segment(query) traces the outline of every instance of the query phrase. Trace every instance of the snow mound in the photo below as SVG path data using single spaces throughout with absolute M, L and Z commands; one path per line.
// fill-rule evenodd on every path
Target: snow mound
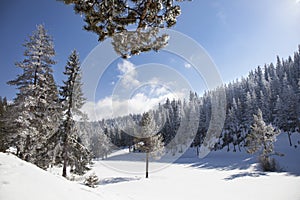
M 98 200 L 105 199 L 100 194 L 96 194 L 91 192 L 89 188 L 83 185 L 73 182 L 67 180 L 62 177 L 56 176 L 33 165 L 22 160 L 11 154 L 0 153 L 0 200 L 41 200 L 39 199 L 47 200 L 66 200 L 70 199 L 75 200 Z
M 275 151 L 283 155 L 284 156 L 274 156 L 275 159 L 278 163 L 281 171 L 290 172 L 288 173 L 293 174 L 299 176 L 300 176 L 300 147 L 299 143 L 300 139 L 300 133 L 295 133 L 291 134 L 292 146 L 289 145 L 289 142 L 287 133 L 281 133 L 277 138 L 277 140 L 274 145 L 275 147 Z

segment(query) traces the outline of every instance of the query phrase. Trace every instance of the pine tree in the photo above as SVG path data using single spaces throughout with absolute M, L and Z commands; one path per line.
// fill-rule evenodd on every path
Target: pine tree
M 152 133 L 156 130 L 153 118 L 152 117 L 149 112 L 143 114 L 140 124 L 140 128 L 141 126 L 139 137 L 136 138 L 135 143 L 137 144 L 137 148 L 142 152 L 146 153 L 146 178 L 150 177 L 149 176 L 149 171 L 148 173 L 149 165 L 149 157 L 151 156 L 156 159 L 160 158 L 160 157 L 163 153 L 164 149 L 164 145 L 162 136 L 159 134 Z
M 84 184 L 90 187 L 95 188 L 99 181 L 99 179 L 95 173 L 92 174 L 85 179 Z
M 297 124 L 297 105 L 298 105 L 295 93 L 296 93 L 291 86 L 288 81 L 287 74 L 285 73 L 283 77 L 280 96 L 281 102 L 277 105 L 277 109 L 281 112 L 276 114 L 278 114 L 278 122 L 277 124 L 280 129 L 287 133 L 288 138 L 290 146 L 292 146 L 291 133 L 296 128 Z
M 112 145 L 110 141 L 109 137 L 106 136 L 101 130 L 95 130 L 94 133 L 91 138 L 90 145 L 91 152 L 95 158 L 107 158 L 108 155 L 111 151 Z
M 58 92 L 52 73 L 53 73 L 52 66 L 56 63 L 53 59 L 55 53 L 52 39 L 47 33 L 43 25 L 38 25 L 37 29 L 25 44 L 24 43 L 25 50 L 24 54 L 25 58 L 23 61 L 16 63 L 16 66 L 22 69 L 23 73 L 14 80 L 8 82 L 8 84 L 17 86 L 18 92 L 12 106 L 13 112 L 9 122 L 8 127 L 12 127 L 13 131 L 10 136 L 11 137 L 11 141 L 18 151 L 18 156 L 39 166 L 39 167 L 46 168 L 51 159 L 48 151 L 50 147 L 49 146 L 48 139 L 57 131 L 60 114 L 58 103 Z
M 80 64 L 79 61 L 79 56 L 75 50 L 74 50 L 70 56 L 66 66 L 64 74 L 68 77 L 66 82 L 64 80 L 64 86 L 61 87 L 61 95 L 62 97 L 61 102 L 63 107 L 63 111 L 64 117 L 61 125 L 60 134 L 62 142 L 62 149 L 63 171 L 62 175 L 65 177 L 67 176 L 67 166 L 75 167 L 75 172 L 82 175 L 87 168 L 86 166 L 89 162 L 90 157 L 88 149 L 83 145 L 79 136 L 77 127 L 75 125 L 75 117 L 84 117 L 84 115 L 80 109 L 84 103 L 84 99 L 82 89 Z
M 203 158 L 204 157 L 212 150 L 216 147 L 217 143 L 222 132 L 223 127 L 225 122 L 226 112 L 226 105 L 225 100 L 226 102 L 225 95 L 224 87 L 222 86 L 215 89 L 215 90 L 211 92 L 210 103 L 211 101 L 211 111 L 209 119 L 208 129 L 207 130 L 206 135 L 200 148 L 200 152 L 199 157 Z
M 7 143 L 8 141 L 6 132 L 5 123 L 5 118 L 7 113 L 8 105 L 6 98 L 7 97 L 2 98 L 0 95 L 0 152 L 5 152 L 5 149 L 6 151 L 8 147 Z
M 298 78 L 298 86 L 296 94 L 296 101 L 298 102 L 297 105 L 296 109 L 298 110 L 296 110 L 297 114 L 297 121 L 298 133 L 300 130 L 300 104 L 299 106 L 300 102 L 300 78 Z M 300 60 L 299 62 L 299 69 L 300 67 Z
M 196 145 L 195 137 L 197 134 L 199 126 L 199 113 L 200 113 L 197 94 L 195 94 L 195 99 L 188 104 L 181 106 L 180 107 L 180 121 L 178 121 L 178 124 L 176 128 L 176 134 L 173 140 L 175 140 L 176 144 L 179 148 L 179 153 L 184 153 L 184 149 L 188 148 L 190 146 Z M 198 138 L 199 141 L 202 138 Z
M 107 38 L 112 38 L 114 47 L 117 53 L 125 57 L 132 55 L 136 55 L 142 52 L 146 52 L 152 50 L 156 51 L 165 46 L 167 43 L 168 38 L 166 34 L 160 35 L 158 34 L 158 30 L 165 27 L 169 28 L 175 25 L 178 17 L 181 13 L 180 7 L 176 2 L 185 1 L 183 0 L 159 0 L 155 1 L 149 0 L 126 0 L 110 1 L 106 0 L 102 1 L 92 0 L 87 1 L 77 0 L 60 0 L 67 4 L 73 4 L 75 12 L 84 15 L 86 24 L 84 27 L 85 30 L 93 32 L 98 35 L 98 40 L 102 42 Z
M 205 134 L 207 131 L 205 124 L 206 120 L 206 114 L 204 109 L 203 102 L 201 102 L 199 106 L 199 116 L 200 114 L 199 120 L 199 124 L 196 136 L 192 145 L 197 147 L 197 156 L 199 156 L 199 148 L 203 141 Z
M 269 79 L 270 87 L 270 105 L 269 109 L 272 113 L 271 114 L 271 118 L 270 120 L 271 122 L 274 121 L 274 120 L 275 113 L 274 112 L 276 108 L 276 102 L 279 94 L 280 88 L 280 83 L 279 78 L 276 72 L 276 70 L 273 64 L 272 62 L 268 68 L 270 80 Z
M 247 148 L 247 152 L 251 154 L 258 152 L 260 152 L 260 161 L 264 170 L 267 171 L 272 171 L 276 170 L 276 168 L 274 160 L 269 157 L 273 154 L 274 154 L 274 145 L 273 145 L 276 140 L 276 137 L 279 133 L 274 129 L 272 125 L 266 125 L 263 119 L 261 110 L 259 108 L 257 115 L 254 115 L 254 120 L 250 134 L 247 135 L 247 139 L 246 144 Z
M 227 151 L 229 151 L 229 143 L 231 143 L 232 142 L 234 147 L 233 151 L 236 152 L 237 139 L 237 134 L 239 130 L 238 118 L 237 118 L 235 113 L 236 113 L 237 106 L 234 101 L 233 107 L 228 110 L 227 118 L 225 123 L 226 125 L 227 134 L 225 138 L 226 138 L 227 146 Z

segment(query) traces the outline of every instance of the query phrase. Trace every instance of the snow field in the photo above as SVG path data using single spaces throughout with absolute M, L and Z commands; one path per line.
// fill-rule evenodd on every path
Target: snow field
M 182 157 L 172 164 L 163 161 L 157 162 L 150 162 L 150 179 L 144 178 L 145 169 L 144 154 L 140 153 L 129 153 L 126 149 L 115 152 L 106 160 L 101 160 L 95 161 L 92 170 L 88 172 L 85 177 L 95 172 L 99 178 L 99 182 L 96 188 L 90 188 L 82 184 L 83 179 L 77 179 L 77 181 L 69 181 L 63 178 L 57 173 L 56 169 L 50 172 L 45 171 L 10 154 L 0 153 L 0 199 L 7 200 L 83 200 L 137 200 L 170 199 L 174 200 L 189 199 L 200 199 L 261 200 L 269 199 L 276 200 L 288 199 L 295 200 L 300 200 L 300 156 L 299 158 L 300 147 L 289 147 L 286 135 L 281 134 L 278 138 L 274 149 L 286 155 L 283 157 L 276 157 L 281 167 L 284 172 L 277 173 L 273 172 L 262 172 L 258 169 L 255 156 L 250 155 L 243 152 L 228 152 L 224 150 L 210 153 L 206 158 L 200 159 L 195 156 L 195 149 L 189 149 Z M 292 141 L 298 141 L 295 137 Z M 296 137 L 300 135 L 292 135 Z

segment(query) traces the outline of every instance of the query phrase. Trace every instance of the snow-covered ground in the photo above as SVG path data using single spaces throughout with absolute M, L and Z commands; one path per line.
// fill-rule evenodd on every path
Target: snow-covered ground
M 140 153 L 128 153 L 127 150 L 121 150 L 114 153 L 106 160 L 95 161 L 93 168 L 86 176 L 92 173 L 96 173 L 100 180 L 96 188 L 90 188 L 82 184 L 82 181 L 74 182 L 68 181 L 58 175 L 44 171 L 11 155 L 0 153 L 0 199 L 7 200 L 51 200 L 66 200 L 70 199 L 75 200 L 95 200 L 99 199 L 111 200 L 126 199 L 137 200 L 170 199 L 174 200 L 179 199 L 199 199 L 203 198 L 214 199 L 228 199 L 233 200 L 237 199 L 250 200 L 268 199 L 277 200 L 287 199 L 296 200 L 300 200 L 300 147 L 289 147 L 286 135 L 281 134 L 276 145 L 276 150 L 285 154 L 285 157 L 276 158 L 279 162 L 280 166 L 284 172 L 277 173 L 271 172 L 266 173 L 258 170 L 255 157 L 244 153 L 220 151 L 211 153 L 203 159 L 196 158 L 194 149 L 190 149 L 178 160 L 172 164 L 163 161 L 150 163 L 150 179 L 144 178 L 144 172 L 145 166 L 144 159 L 144 155 Z M 292 136 L 299 137 L 299 134 Z M 298 141 L 295 137 L 293 141 Z

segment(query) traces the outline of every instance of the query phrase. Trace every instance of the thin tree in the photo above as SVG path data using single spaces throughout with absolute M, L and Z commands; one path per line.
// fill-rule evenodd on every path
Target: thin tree
M 164 145 L 162 136 L 159 134 L 155 134 L 155 130 L 157 130 L 155 127 L 154 121 L 151 116 L 149 112 L 143 114 L 140 124 L 141 129 L 140 136 L 135 139 L 137 149 L 146 154 L 146 178 L 150 177 L 149 176 L 149 160 L 150 156 L 154 158 L 154 159 L 158 159 L 163 153 L 164 149 Z
M 75 165 L 75 169 L 78 173 L 82 173 L 86 169 L 85 165 L 88 164 L 89 154 L 88 150 L 83 145 L 79 137 L 76 133 L 77 130 L 75 124 L 75 116 L 85 116 L 80 110 L 85 100 L 83 96 L 81 78 L 81 73 L 79 60 L 79 56 L 75 50 L 74 50 L 69 57 L 65 70 L 64 74 L 68 77 L 66 82 L 64 80 L 64 86 L 61 87 L 61 91 L 63 111 L 63 120 L 60 132 L 62 137 L 62 147 L 63 172 L 62 174 L 65 178 L 67 175 L 67 166 L 71 165 Z

